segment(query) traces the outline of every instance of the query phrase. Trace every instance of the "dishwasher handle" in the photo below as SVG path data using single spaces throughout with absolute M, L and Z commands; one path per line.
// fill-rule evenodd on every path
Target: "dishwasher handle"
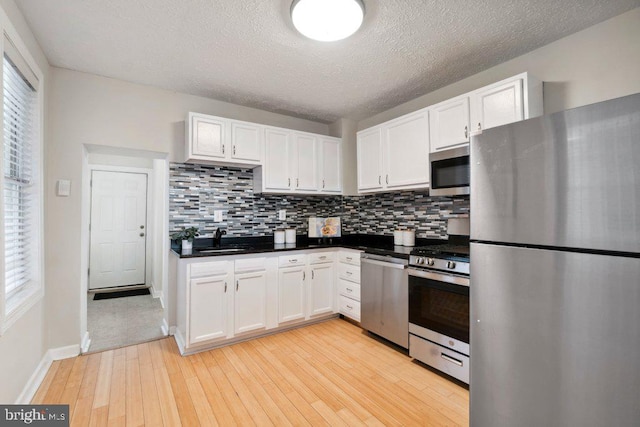
M 407 264 L 405 263 L 382 261 L 364 256 L 361 257 L 361 262 L 364 263 L 382 266 L 385 267 L 400 269 L 405 269 L 407 268 Z M 400 261 L 402 260 L 397 260 Z

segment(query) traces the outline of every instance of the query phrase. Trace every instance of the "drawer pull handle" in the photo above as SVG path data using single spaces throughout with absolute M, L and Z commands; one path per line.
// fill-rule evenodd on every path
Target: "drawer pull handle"
M 290 259 L 289 262 L 291 263 L 295 263 L 298 261 L 295 259 Z
M 346 271 L 347 276 L 348 275 L 352 275 L 354 273 L 350 271 Z
M 239 287 L 239 282 L 237 279 L 236 284 L 236 291 L 238 291 Z
M 327 258 L 326 256 L 321 256 L 318 258 L 323 260 Z
M 463 362 L 459 360 L 449 356 L 443 353 L 441 353 L 441 358 L 449 362 L 459 366 L 461 367 L 463 366 Z
M 351 257 L 346 257 L 347 262 L 348 261 L 352 261 L 354 259 Z
M 354 291 L 353 290 L 349 288 L 346 288 L 346 291 L 350 293 Z
M 350 309 L 348 310 L 353 310 L 353 307 L 348 305 L 346 305 L 346 308 Z
M 224 292 L 226 293 L 227 291 L 227 282 L 225 282 Z

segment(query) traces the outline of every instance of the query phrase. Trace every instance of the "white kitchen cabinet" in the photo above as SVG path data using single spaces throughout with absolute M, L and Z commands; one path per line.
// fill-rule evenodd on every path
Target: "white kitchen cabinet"
M 291 152 L 294 153 L 290 160 L 293 161 L 289 169 L 292 173 L 291 180 L 294 184 L 292 189 L 297 192 L 315 192 L 319 190 L 318 175 L 318 166 L 319 162 L 317 138 L 312 135 L 293 132 Z
M 297 267 L 280 268 L 278 276 L 279 317 L 279 323 L 289 322 L 296 320 L 301 320 L 306 317 L 305 302 L 306 266 L 299 266 Z
M 430 145 L 432 152 L 459 146 L 469 142 L 470 138 L 470 100 L 468 95 L 464 95 L 429 107 Z
M 378 126 L 357 133 L 357 173 L 358 191 L 361 192 L 383 190 L 382 179 L 382 149 L 382 127 Z
M 384 183 L 387 189 L 426 187 L 430 181 L 429 164 L 429 120 L 427 110 L 421 110 L 415 113 L 409 114 L 389 122 L 384 127 L 384 158 L 386 166 Z
M 320 151 L 319 161 L 320 179 L 320 193 L 329 193 L 340 194 L 342 191 L 342 168 L 341 141 L 339 138 L 319 137 Z
M 254 169 L 254 192 L 258 193 L 297 194 L 340 194 L 342 177 L 341 166 L 341 139 L 278 128 L 267 128 L 265 132 L 265 145 L 264 166 Z
M 358 191 L 363 193 L 368 192 L 385 191 L 405 189 L 427 188 L 430 176 L 429 171 L 429 119 L 427 110 L 420 110 L 358 133 L 357 137 L 358 181 Z
M 189 310 L 187 329 L 188 344 L 190 345 L 202 342 L 226 338 L 231 335 L 231 327 L 230 316 L 233 298 L 231 290 L 232 282 L 232 274 L 229 270 L 225 272 L 213 275 L 190 279 L 188 284 L 189 290 L 188 300 Z
M 542 115 L 542 83 L 527 73 L 518 75 L 479 89 L 470 94 L 471 104 L 471 131 L 475 133 L 487 129 Z
M 231 147 L 230 158 L 242 162 L 250 162 L 258 164 L 261 160 L 261 153 L 262 137 L 264 129 L 262 126 L 245 122 L 231 121 Z
M 263 126 L 256 124 L 196 113 L 189 113 L 185 125 L 186 134 L 185 139 L 185 163 L 198 163 L 253 167 L 261 164 L 261 153 Z
M 186 155 L 187 159 L 199 159 L 204 160 L 225 159 L 225 141 L 227 122 L 225 119 L 191 113 L 189 115 L 187 129 L 188 134 L 186 147 L 187 151 Z
M 266 328 L 266 308 L 267 286 L 267 273 L 263 271 L 243 273 L 235 273 L 235 280 L 234 309 L 234 333 L 238 334 Z
M 318 264 L 311 267 L 311 276 L 309 296 L 310 297 L 309 308 L 309 317 L 330 313 L 334 312 L 335 270 L 333 263 Z
M 291 158 L 293 157 L 291 141 L 291 132 L 281 129 L 268 128 L 265 132 L 265 162 L 263 174 L 264 180 L 264 189 L 275 191 L 291 191 L 292 187 L 291 176 L 292 176 L 291 163 Z
M 337 280 L 338 306 L 338 311 L 343 315 L 359 322 L 361 318 L 360 313 L 360 253 L 351 251 L 340 250 L 338 254 L 338 276 Z
M 542 83 L 531 75 L 525 72 L 457 97 L 429 107 L 429 115 L 431 134 L 431 152 L 460 146 L 468 143 L 472 134 L 491 128 L 542 115 L 543 111 L 543 102 Z

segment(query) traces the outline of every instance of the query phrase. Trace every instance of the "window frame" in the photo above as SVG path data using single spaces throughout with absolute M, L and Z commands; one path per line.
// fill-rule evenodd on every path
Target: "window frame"
M 4 11 L 0 7 L 0 52 L 3 57 L 6 50 L 5 38 L 9 39 L 16 50 L 37 79 L 35 112 L 37 111 L 36 123 L 34 123 L 32 154 L 35 177 L 34 181 L 35 189 L 33 200 L 33 252 L 35 260 L 32 260 L 33 278 L 29 283 L 17 290 L 11 292 L 10 296 L 6 296 L 5 269 L 5 258 L 4 253 L 5 243 L 4 232 L 0 234 L 0 247 L 2 251 L 0 258 L 0 275 L 2 286 L 0 286 L 0 335 L 4 334 L 10 327 L 36 304 L 43 299 L 45 293 L 44 272 L 44 136 L 44 94 L 45 88 L 43 74 L 27 47 L 11 23 Z M 0 155 L 4 155 L 4 101 L 0 106 L 0 124 L 2 143 L 0 147 Z M 0 200 L 0 228 L 4 231 L 4 196 Z M 4 164 L 0 161 L 0 186 L 4 194 Z M 3 68 L 0 73 L 0 94 L 4 100 Z M 0 66 L 4 68 L 4 60 Z

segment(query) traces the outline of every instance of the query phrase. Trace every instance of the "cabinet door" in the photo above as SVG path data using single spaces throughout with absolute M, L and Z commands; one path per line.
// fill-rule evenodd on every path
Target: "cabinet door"
M 294 133 L 293 136 L 295 153 L 292 157 L 293 163 L 292 168 L 295 172 L 295 182 L 293 185 L 294 190 L 299 191 L 317 191 L 319 187 L 318 182 L 318 171 L 317 167 L 318 163 L 317 145 L 317 141 L 316 137 L 308 135 Z
M 470 129 L 469 128 L 469 98 L 464 96 L 435 105 L 429 109 L 430 141 L 432 152 L 469 142 Z
M 471 124 L 473 132 L 523 120 L 524 116 L 523 97 L 523 84 L 522 79 L 516 79 L 509 82 L 489 86 L 472 93 L 472 120 Z
M 191 123 L 192 129 L 192 140 L 190 141 L 193 155 L 217 158 L 224 158 L 226 154 L 224 135 L 225 122 L 211 118 L 207 118 L 194 116 Z
M 241 122 L 232 122 L 231 127 L 231 157 L 232 159 L 259 163 L 261 158 L 260 151 L 261 135 L 262 127 L 254 124 Z
M 191 279 L 189 285 L 190 289 L 189 306 L 189 317 L 188 336 L 189 344 L 197 343 L 214 339 L 227 337 L 229 329 L 228 318 L 228 300 L 230 293 L 229 275 L 221 275 L 195 279 Z
M 320 163 L 321 177 L 320 187 L 322 192 L 341 193 L 342 187 L 341 143 L 341 139 L 325 138 L 327 139 L 322 138 L 320 143 L 321 147 Z
M 310 296 L 310 308 L 309 312 L 310 316 L 332 313 L 334 310 L 334 291 L 335 287 L 334 280 L 335 272 L 333 264 L 317 265 L 311 269 Z
M 397 119 L 384 126 L 385 137 L 384 142 L 385 147 L 386 171 L 384 181 L 388 188 L 420 185 L 429 183 L 429 131 L 428 114 L 426 110 Z
M 270 129 L 266 129 L 265 134 L 265 188 L 273 190 L 285 190 L 289 191 L 292 187 L 290 166 L 292 153 L 290 147 L 290 133 L 284 130 Z
M 279 284 L 278 288 L 279 302 L 279 323 L 306 318 L 304 285 L 306 278 L 306 274 L 304 266 L 297 268 L 285 268 L 279 270 Z
M 266 298 L 267 276 L 265 271 L 260 272 L 239 274 L 235 275 L 234 327 L 234 332 L 238 334 L 266 327 Z
M 357 163 L 358 185 L 358 191 L 369 190 L 382 189 L 382 131 L 380 127 L 358 133 L 357 138 Z

